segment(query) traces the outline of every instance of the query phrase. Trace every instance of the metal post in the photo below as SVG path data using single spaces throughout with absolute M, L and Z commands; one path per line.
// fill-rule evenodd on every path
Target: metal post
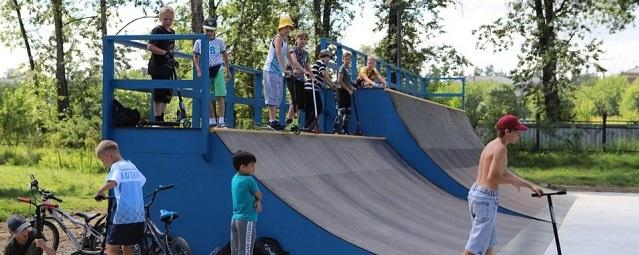
M 549 194 L 547 197 L 550 210 L 551 221 L 552 223 L 555 239 L 556 246 L 558 254 L 559 255 L 563 254 L 561 252 L 559 237 L 558 234 L 557 226 L 554 215 L 554 210 L 551 197 Z
M 115 70 L 114 63 L 114 42 L 112 39 L 105 37 L 103 40 L 103 109 L 102 107 L 103 114 L 102 139 L 111 139 L 112 119 L 113 101 L 114 97 L 113 86 L 113 82 Z
M 397 61 L 396 59 L 397 70 L 398 68 L 397 73 L 401 67 L 401 22 L 402 8 L 400 5 L 396 5 L 397 10 L 396 11 L 396 47 L 397 45 L 396 53 Z

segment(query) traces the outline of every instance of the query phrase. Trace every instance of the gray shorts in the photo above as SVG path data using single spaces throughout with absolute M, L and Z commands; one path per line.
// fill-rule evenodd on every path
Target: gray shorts
M 256 236 L 256 222 L 250 221 L 237 220 L 233 219 L 231 222 L 231 237 L 230 239 L 231 255 L 253 255 L 253 247 L 255 242 Z
M 493 247 L 497 244 L 496 221 L 496 216 L 499 204 L 498 200 L 499 196 L 499 192 L 480 186 L 473 184 L 468 195 L 468 202 L 472 223 L 472 227 L 465 250 L 474 254 L 475 255 L 484 255 L 489 247 Z
M 281 102 L 283 93 L 284 79 L 281 73 L 273 72 L 265 70 L 264 69 L 263 74 L 264 96 L 266 105 L 275 106 L 279 106 Z

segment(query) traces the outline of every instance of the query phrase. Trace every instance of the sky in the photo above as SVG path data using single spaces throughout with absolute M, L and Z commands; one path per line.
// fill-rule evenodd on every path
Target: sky
M 458 5 L 441 11 L 446 33 L 424 44 L 435 44 L 446 43 L 455 47 L 458 51 L 469 59 L 474 66 L 467 68 L 466 73 L 471 74 L 475 66 L 482 68 L 493 64 L 495 71 L 507 71 L 516 67 L 519 46 L 517 44 L 509 50 L 498 53 L 476 49 L 477 38 L 473 36 L 471 31 L 483 24 L 487 24 L 505 15 L 507 10 L 506 1 L 502 0 L 461 0 Z M 604 40 L 603 48 L 605 52 L 600 64 L 608 70 L 607 75 L 617 74 L 639 65 L 639 28 L 632 24 L 627 29 L 619 33 L 611 35 L 601 29 L 595 29 L 595 36 Z M 362 12 L 357 15 L 343 34 L 342 43 L 358 50 L 363 45 L 371 45 L 381 40 L 385 32 L 373 32 L 376 19 L 372 1 L 362 7 Z M 21 48 L 11 49 L 4 47 L 0 47 L 0 56 L 8 56 L 9 61 L 0 61 L 0 77 L 4 76 L 8 69 L 14 68 L 23 63 L 27 63 L 26 50 Z M 120 34 L 146 34 L 155 23 L 151 18 L 135 22 Z M 120 18 L 125 22 L 143 15 L 135 8 L 125 7 L 120 13 Z M 139 59 L 134 65 L 145 65 L 146 61 Z M 114 33 L 121 27 L 110 27 L 109 32 Z

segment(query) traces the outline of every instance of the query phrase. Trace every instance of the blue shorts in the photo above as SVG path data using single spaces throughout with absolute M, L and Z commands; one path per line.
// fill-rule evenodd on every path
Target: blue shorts
M 137 222 L 139 223 L 119 224 L 114 224 L 110 226 L 109 231 L 107 238 L 107 244 L 112 245 L 126 245 L 141 244 L 143 239 L 145 226 L 145 222 Z
M 268 70 L 263 71 L 264 92 L 265 104 L 271 106 L 279 106 L 281 102 L 283 94 L 284 79 L 281 73 L 266 71 Z
M 499 192 L 480 186 L 473 184 L 468 195 L 468 201 L 470 213 L 472 221 L 472 227 L 465 250 L 474 254 L 475 255 L 484 255 L 487 249 L 493 247 L 497 244 L 496 227 L 496 216 L 499 204 L 498 200 Z

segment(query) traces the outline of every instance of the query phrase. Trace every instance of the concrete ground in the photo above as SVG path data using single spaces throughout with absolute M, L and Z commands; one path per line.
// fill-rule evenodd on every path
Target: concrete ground
M 636 254 L 639 237 L 639 193 L 604 193 L 582 192 L 569 193 L 578 197 L 566 217 L 563 224 L 559 229 L 559 237 L 563 254 Z M 547 249 L 544 255 L 557 255 L 554 239 Z M 552 227 L 549 223 L 547 231 L 552 231 Z

